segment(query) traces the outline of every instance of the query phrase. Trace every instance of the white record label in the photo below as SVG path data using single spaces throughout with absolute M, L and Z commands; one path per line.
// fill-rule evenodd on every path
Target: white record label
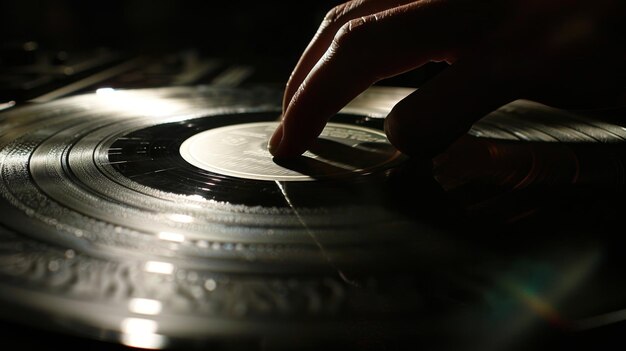
M 339 123 L 328 123 L 313 146 L 300 157 L 290 160 L 275 160 L 267 149 L 267 142 L 277 126 L 278 122 L 258 122 L 232 125 L 208 130 L 194 135 L 183 142 L 180 148 L 180 155 L 189 163 L 199 168 L 223 175 L 249 179 L 276 181 L 306 181 L 318 179 L 324 179 L 369 173 L 395 164 L 403 157 L 389 142 L 383 132 L 375 129 Z

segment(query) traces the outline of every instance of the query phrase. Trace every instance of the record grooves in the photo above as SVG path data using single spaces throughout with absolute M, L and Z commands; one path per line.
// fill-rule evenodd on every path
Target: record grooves
M 101 91 L 0 113 L 0 317 L 7 323 L 23 323 L 31 328 L 47 328 L 60 335 L 144 348 L 203 348 L 217 341 L 230 345 L 302 345 L 303 340 L 320 347 L 339 344 L 348 349 L 370 341 L 378 345 L 437 345 L 443 348 L 469 344 L 481 350 L 499 334 L 502 350 L 522 339 L 536 341 L 533 327 L 544 321 L 511 286 L 537 283 L 535 266 L 551 267 L 535 289 L 544 303 L 553 305 L 564 325 L 626 304 L 621 294 L 603 299 L 603 305 L 578 303 L 585 292 L 609 235 L 585 235 L 602 217 L 609 225 L 620 217 L 607 218 L 624 207 L 617 201 L 624 192 L 625 129 L 618 125 L 565 113 L 523 100 L 505 106 L 475 125 L 469 133 L 430 163 L 411 159 L 396 152 L 384 137 L 382 119 L 393 105 L 411 91 L 406 89 L 373 87 L 336 115 L 311 151 L 292 163 L 272 160 L 263 145 L 280 109 L 281 92 L 265 87 L 234 89 L 201 86 L 137 90 Z M 603 207 L 590 210 L 589 203 L 615 206 L 610 213 Z M 577 272 L 566 286 L 556 278 Z M 501 319 L 492 319 L 496 309 Z

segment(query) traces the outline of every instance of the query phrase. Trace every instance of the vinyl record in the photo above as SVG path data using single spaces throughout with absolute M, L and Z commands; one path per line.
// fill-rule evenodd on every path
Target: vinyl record
M 501 274 L 501 248 L 473 235 L 486 217 L 497 223 L 510 223 L 537 213 L 552 213 L 536 189 L 559 189 L 568 195 L 581 184 L 620 192 L 624 181 L 622 155 L 615 147 L 626 139 L 626 131 L 615 125 L 560 113 L 526 101 L 517 102 L 488 116 L 432 163 L 408 158 L 393 149 L 382 130 L 383 117 L 410 89 L 373 87 L 332 118 L 315 145 L 299 159 L 288 161 L 273 160 L 265 148 L 280 111 L 281 91 L 263 87 L 231 89 L 203 86 L 137 90 L 101 90 L 48 103 L 13 109 L 0 115 L 0 317 L 7 322 L 72 336 L 144 348 L 204 348 L 217 342 L 228 347 L 317 345 L 328 346 L 398 345 L 406 341 L 419 345 L 456 345 L 468 340 L 483 343 L 493 331 L 526 330 L 526 325 L 497 323 L 485 317 L 490 307 L 480 286 L 490 292 Z M 574 246 L 560 253 L 562 258 L 586 256 L 588 246 Z M 556 265 L 564 272 L 574 263 L 568 259 Z M 442 343 L 441 335 L 456 336 Z M 591 307 L 579 316 L 595 313 Z M 504 319 L 518 318 L 511 312 Z M 470 334 L 466 326 L 477 326 Z
M 124 91 L 107 90 L 10 111 L 2 116 L 2 182 L 0 186 L 3 242 L 2 289 L 3 317 L 140 347 L 157 348 L 212 338 L 281 338 L 285 335 L 339 337 L 363 320 L 389 326 L 407 323 L 412 311 L 423 310 L 414 299 L 414 277 L 400 268 L 413 259 L 418 242 L 430 241 L 436 229 L 425 223 L 420 223 L 384 205 L 395 201 L 386 181 L 404 158 L 389 146 L 375 116 L 344 114 L 331 124 L 326 144 L 320 144 L 319 155 L 304 156 L 301 162 L 283 166 L 274 164 L 265 149 L 266 137 L 253 136 L 256 152 L 266 152 L 267 164 L 287 173 L 278 180 L 238 177 L 196 167 L 181 157 L 180 146 L 191 136 L 229 126 L 259 126 L 268 131 L 279 114 L 279 92 L 267 89 L 231 90 L 203 87 Z M 377 296 L 379 307 L 362 297 L 371 294 Z M 255 134 L 243 129 L 238 136 Z M 380 283 L 386 291 L 376 292 Z M 402 302 L 395 294 L 408 298 Z

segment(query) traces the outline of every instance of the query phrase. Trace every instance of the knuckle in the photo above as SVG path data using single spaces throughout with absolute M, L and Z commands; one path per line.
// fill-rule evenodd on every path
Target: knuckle
M 324 22 L 328 24 L 342 25 L 351 19 L 354 18 L 354 14 L 363 6 L 364 0 L 352 0 L 336 6 L 326 13 L 324 18 Z
M 345 21 L 345 17 L 348 11 L 347 12 L 348 7 L 348 3 L 345 3 L 334 7 L 326 13 L 326 14 L 323 21 L 328 24 L 332 24 L 341 23 Z
M 323 22 L 326 23 L 330 24 L 332 23 L 336 23 L 341 16 L 342 11 L 341 9 L 344 5 L 340 5 L 335 7 L 328 11 L 324 17 Z
M 336 44 L 339 46 L 354 45 L 359 45 L 364 44 L 368 41 L 370 25 L 376 21 L 375 16 L 366 16 L 353 19 L 341 26 L 335 37 Z

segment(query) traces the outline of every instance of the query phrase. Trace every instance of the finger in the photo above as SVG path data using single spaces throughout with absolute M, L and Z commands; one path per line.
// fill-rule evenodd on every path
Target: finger
M 370 15 L 411 2 L 416 0 L 353 0 L 337 6 L 332 9 L 327 13 L 315 35 L 301 56 L 292 73 L 289 79 L 284 93 L 283 102 L 283 112 L 285 111 L 288 104 L 299 86 L 310 71 L 327 50 L 339 29 L 345 24 L 351 20 L 361 17 Z
M 490 112 L 511 101 L 519 94 L 515 83 L 501 79 L 502 75 L 494 70 L 493 58 L 488 60 L 483 56 L 475 57 L 460 60 L 433 79 L 396 104 L 385 120 L 385 130 L 391 143 L 403 153 L 420 158 L 432 158 L 469 130 L 472 124 Z
M 416 2 L 350 21 L 340 29 L 328 49 L 307 76 L 294 95 L 285 111 L 281 124 L 270 141 L 270 152 L 277 157 L 291 157 L 301 154 L 320 133 L 328 118 L 337 112 L 351 100 L 378 80 L 399 74 L 420 66 L 429 61 L 439 61 L 454 55 L 453 51 L 470 41 L 467 28 L 477 28 L 470 23 L 474 16 L 466 17 L 467 13 L 464 8 L 448 6 L 446 2 L 428 1 L 430 2 Z M 445 20 L 446 26 L 440 23 Z

